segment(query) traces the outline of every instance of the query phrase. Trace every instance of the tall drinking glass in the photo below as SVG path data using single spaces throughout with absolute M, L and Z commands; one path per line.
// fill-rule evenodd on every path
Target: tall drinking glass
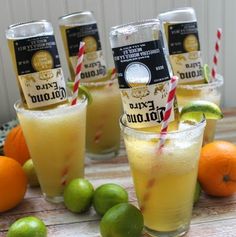
M 193 200 L 198 170 L 198 163 L 205 124 L 205 120 L 193 125 L 185 123 L 180 124 L 180 130 L 167 133 L 167 138 L 164 146 L 162 150 L 158 152 L 158 143 L 160 134 L 136 130 L 126 126 L 125 116 L 120 122 L 124 137 L 125 144 L 132 175 L 138 203 L 144 217 L 145 231 L 154 236 L 164 237 L 181 236 L 189 229 L 193 204 Z
M 85 98 L 78 101 L 79 102 L 75 105 L 66 104 L 49 110 L 29 110 L 23 107 L 21 102 L 19 101 L 15 103 L 15 108 L 32 158 L 43 194 L 48 201 L 55 202 L 59 202 L 63 201 L 62 195 L 65 185 L 72 179 L 80 177 L 84 177 L 85 136 L 86 116 L 86 109 L 87 101 Z
M 109 79 L 105 81 L 94 82 L 81 82 L 81 85 L 85 86 L 89 91 L 92 97 L 92 102 L 88 105 L 87 112 L 86 139 L 86 154 L 89 158 L 94 159 L 107 159 L 114 158 L 118 153 L 120 145 L 120 136 L 119 119 L 122 113 L 122 105 L 120 93 L 117 79 L 113 80 Z
M 211 83 L 199 84 L 193 84 L 189 85 L 179 84 L 177 88 L 177 96 L 178 104 L 180 109 L 184 106 L 190 101 L 203 100 L 212 102 L 220 106 L 221 96 L 221 91 L 223 84 L 223 78 L 222 76 L 218 74 L 215 80 L 214 79 Z M 216 125 L 217 120 L 213 120 L 209 119 L 208 118 L 204 134 L 203 145 L 211 142 L 214 140 Z

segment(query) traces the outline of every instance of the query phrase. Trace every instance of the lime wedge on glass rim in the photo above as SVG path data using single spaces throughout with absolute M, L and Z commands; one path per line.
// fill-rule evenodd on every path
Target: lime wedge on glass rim
M 223 114 L 219 106 L 212 102 L 199 100 L 197 101 L 192 101 L 186 104 L 182 109 L 180 115 L 180 119 L 183 121 L 187 120 L 192 121 L 201 121 L 203 114 L 207 120 L 208 119 L 218 120 L 223 118 Z
M 88 101 L 88 105 L 91 104 L 93 99 L 91 94 L 87 88 L 85 86 L 79 85 L 78 96 L 79 98 L 79 96 L 84 95 L 86 96 Z M 73 90 L 74 82 L 67 82 L 67 86 L 72 90 Z
M 203 75 L 206 83 L 210 83 L 211 81 L 210 73 L 210 69 L 208 65 L 209 64 L 204 64 L 203 69 Z

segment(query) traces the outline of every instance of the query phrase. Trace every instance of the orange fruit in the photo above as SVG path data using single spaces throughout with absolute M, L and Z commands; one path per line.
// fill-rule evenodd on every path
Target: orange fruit
M 201 154 L 199 162 L 199 166 L 198 179 L 200 183 L 203 190 L 208 194 L 213 196 L 224 197 L 229 196 L 236 192 L 236 145 L 226 141 L 215 141 L 206 145 L 202 149 Z
M 27 187 L 27 178 L 20 164 L 15 160 L 11 158 L 3 156 L 0 156 L 0 212 L 3 212 L 8 210 L 14 207 L 19 204 L 24 197 Z
M 22 165 L 27 161 L 30 157 L 29 151 L 20 125 L 18 125 L 9 132 L 5 140 L 3 151 L 5 156 L 10 157 L 16 160 Z

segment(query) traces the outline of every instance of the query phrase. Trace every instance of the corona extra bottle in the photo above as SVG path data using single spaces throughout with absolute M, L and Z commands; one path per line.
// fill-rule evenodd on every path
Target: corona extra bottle
M 24 23 L 15 24 L 8 27 L 6 34 L 14 68 L 16 74 L 21 96 L 24 106 L 30 109 L 36 109 L 53 106 L 67 102 L 66 87 L 65 82 L 54 35 L 52 25 L 43 19 L 42 21 L 35 21 Z
M 202 68 L 203 66 L 201 55 L 200 46 L 196 14 L 193 8 L 188 7 L 169 11 L 161 14 L 157 17 L 160 19 L 162 27 L 165 49 L 169 56 L 169 60 L 174 74 L 179 77 L 179 84 L 199 84 L 205 82 Z
M 70 74 L 70 80 L 74 80 L 75 76 L 75 72 L 77 61 L 77 56 L 79 48 L 80 41 L 85 41 L 85 53 L 83 61 L 83 65 L 81 73 L 81 80 L 97 80 L 103 78 L 106 74 L 106 64 L 104 59 L 100 40 L 98 30 L 97 24 L 92 12 L 88 11 L 84 11 L 63 16 L 59 18 L 59 22 L 60 30 L 66 55 L 67 63 L 69 68 Z
M 114 62 L 117 70 L 120 90 L 123 104 L 124 112 L 126 115 L 127 125 L 134 128 L 145 130 L 158 131 L 160 130 L 167 100 L 170 79 L 172 73 L 163 51 L 163 45 L 161 41 L 160 21 L 156 19 L 151 20 L 143 21 L 119 26 L 113 27 L 110 33 L 110 41 L 113 53 Z M 169 126 L 170 129 L 175 129 L 178 124 L 178 108 L 175 100 L 171 116 L 171 122 Z

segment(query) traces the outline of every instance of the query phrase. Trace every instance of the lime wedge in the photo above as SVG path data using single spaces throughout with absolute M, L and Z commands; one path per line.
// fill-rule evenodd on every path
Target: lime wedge
M 93 99 L 91 94 L 89 90 L 85 86 L 79 85 L 78 97 L 82 95 L 85 95 L 86 96 L 88 101 L 88 105 L 91 104 Z M 74 82 L 67 82 L 68 89 L 69 87 L 72 91 L 73 90 Z
M 206 119 L 211 119 L 218 120 L 223 118 L 223 114 L 219 106 L 214 103 L 208 101 L 204 101 L 198 100 L 200 101 L 192 101 L 188 103 L 182 108 L 180 116 L 181 116 L 181 120 L 200 121 L 204 113 L 204 115 Z
M 208 65 L 209 64 L 204 64 L 203 69 L 203 75 L 206 83 L 210 83 L 211 78 L 210 75 L 210 69 Z

